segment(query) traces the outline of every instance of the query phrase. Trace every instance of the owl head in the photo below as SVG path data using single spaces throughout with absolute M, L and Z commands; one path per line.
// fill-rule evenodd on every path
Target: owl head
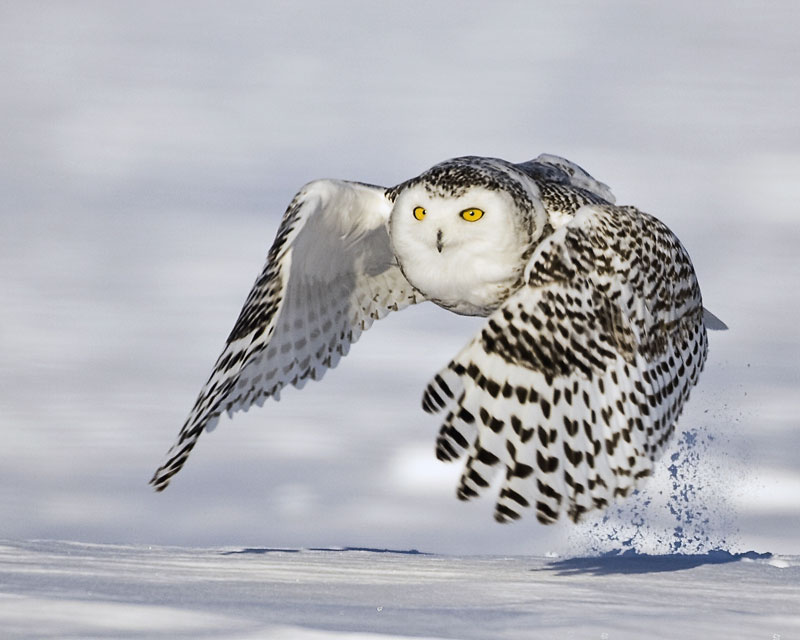
M 519 278 L 524 268 L 524 257 L 540 235 L 548 217 L 539 199 L 536 185 L 512 165 L 501 160 L 465 157 L 446 161 L 433 167 L 419 176 L 388 191 L 387 195 L 395 200 L 390 219 L 390 233 L 394 251 L 401 269 L 411 284 L 431 300 L 455 312 L 470 315 L 488 315 L 500 302 Z

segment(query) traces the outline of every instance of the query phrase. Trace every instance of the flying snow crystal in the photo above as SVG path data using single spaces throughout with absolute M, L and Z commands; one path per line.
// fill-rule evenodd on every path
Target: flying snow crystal
M 518 519 L 524 508 L 533 507 L 540 522 L 553 523 L 563 511 L 573 521 L 630 493 L 651 474 L 707 357 L 707 330 L 724 326 L 703 308 L 697 278 L 686 250 L 663 222 L 630 206 L 616 206 L 610 190 L 576 165 L 557 156 L 545 155 L 518 165 L 494 158 L 462 157 L 440 163 L 419 176 L 390 188 L 323 179 L 304 186 L 288 207 L 266 262 L 213 369 L 177 439 L 150 482 L 160 492 L 183 466 L 202 432 L 215 426 L 221 413 L 243 410 L 277 395 L 287 383 L 298 387 L 322 377 L 376 319 L 426 299 L 457 314 L 488 317 L 484 327 L 427 386 L 422 399 L 423 410 L 444 415 L 435 450 L 439 460 L 466 459 L 457 494 L 464 501 L 486 490 L 496 473 L 504 474 L 494 515 L 501 522 Z
M 715 552 L 737 546 L 738 542 L 734 511 L 728 495 L 728 482 L 721 483 L 720 478 L 730 479 L 736 475 L 732 461 L 713 455 L 720 450 L 719 437 L 703 427 L 693 427 L 682 432 L 666 453 L 665 464 L 659 466 L 652 480 L 643 491 L 637 491 L 631 499 L 603 513 L 601 517 L 573 530 L 570 536 L 570 546 L 592 556 L 617 553 L 662 555 L 669 554 L 702 554 Z

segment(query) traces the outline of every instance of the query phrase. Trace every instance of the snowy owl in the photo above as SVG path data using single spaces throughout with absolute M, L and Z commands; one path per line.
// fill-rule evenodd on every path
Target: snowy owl
M 309 379 L 319 380 L 377 318 L 419 302 L 430 301 L 457 314 L 488 317 L 483 329 L 429 382 L 421 401 L 425 412 L 444 414 L 435 449 L 439 460 L 466 459 L 456 495 L 464 501 L 479 495 L 497 473 L 502 474 L 494 518 L 502 522 L 519 519 L 524 509 L 532 506 L 540 523 L 553 523 L 562 512 L 574 521 L 627 495 L 650 475 L 701 372 L 708 351 L 706 330 L 725 326 L 704 308 L 691 259 L 675 235 L 659 220 L 630 206 L 617 206 L 609 188 L 574 163 L 553 155 L 518 164 L 492 158 L 462 157 L 446 161 L 391 189 L 348 181 L 320 180 L 305 185 L 289 204 L 264 267 L 246 301 L 212 373 L 151 484 L 160 492 L 183 466 L 202 432 L 213 428 L 224 410 L 229 414 L 276 397 L 287 383 L 302 388 Z

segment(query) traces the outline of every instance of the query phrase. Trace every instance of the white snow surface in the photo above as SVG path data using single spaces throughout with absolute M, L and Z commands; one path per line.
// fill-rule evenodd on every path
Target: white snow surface
M 410 551 L 315 549 L 227 548 L 223 549 L 92 545 L 53 541 L 0 544 L 0 626 L 3 638 L 216 638 L 249 640 L 259 638 L 317 640 L 419 637 L 430 638 L 602 638 L 606 639 L 677 638 L 792 638 L 800 631 L 800 558 L 718 552 L 695 555 L 620 555 L 568 559 L 514 556 L 441 556 Z

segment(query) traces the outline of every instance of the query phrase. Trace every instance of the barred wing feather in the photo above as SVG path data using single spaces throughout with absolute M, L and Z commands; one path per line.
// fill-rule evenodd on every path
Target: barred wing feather
M 466 454 L 466 462 L 458 489 L 460 499 L 470 499 L 486 489 L 497 472 L 504 474 L 494 516 L 500 522 L 518 519 L 525 507 L 533 507 L 540 522 L 553 523 L 563 511 L 575 522 L 592 509 L 603 508 L 632 491 L 648 476 L 674 429 L 675 423 L 703 366 L 708 351 L 700 291 L 688 254 L 674 235 L 658 220 L 633 208 L 591 204 L 579 210 L 572 220 L 541 243 L 527 265 L 524 284 L 490 316 L 484 329 L 430 383 L 422 399 L 425 411 L 446 413 L 437 443 L 437 457 L 448 461 Z
M 350 346 L 375 320 L 418 301 L 418 295 L 398 269 L 390 244 L 386 225 L 392 206 L 383 188 L 351 182 L 322 180 L 308 184 L 294 197 L 285 214 L 263 270 L 250 293 L 212 373 L 166 458 L 150 481 L 159 492 L 182 467 L 202 432 L 213 429 L 223 411 L 230 413 L 263 403 L 267 397 L 278 398 L 281 389 L 288 384 L 301 388 L 309 379 L 318 380 L 346 354 Z

